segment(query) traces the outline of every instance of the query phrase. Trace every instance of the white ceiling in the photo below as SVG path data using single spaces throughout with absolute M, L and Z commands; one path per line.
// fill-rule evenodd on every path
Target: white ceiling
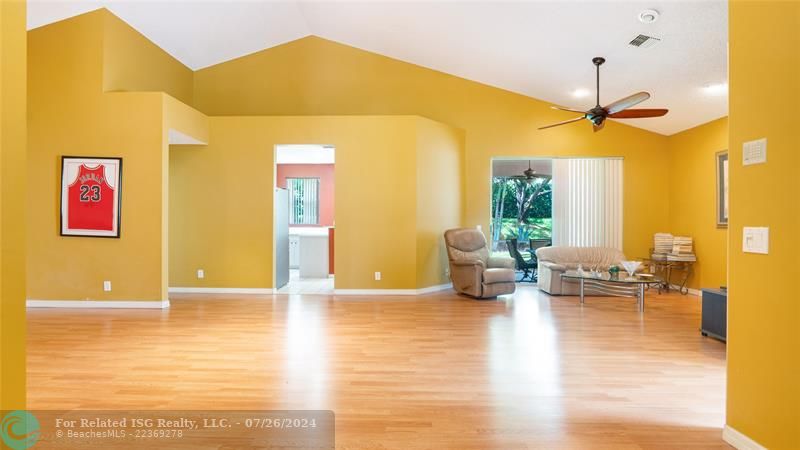
M 601 72 L 601 103 L 605 104 L 639 90 L 649 91 L 653 97 L 640 107 L 668 107 L 671 112 L 663 118 L 626 120 L 628 124 L 668 135 L 727 115 L 727 94 L 709 95 L 703 92 L 703 86 L 727 81 L 727 1 L 571 1 L 393 1 L 352 2 L 348 1 L 145 1 L 108 0 L 99 2 L 29 0 L 27 25 L 32 28 L 104 6 L 191 68 L 198 69 L 313 34 L 342 43 L 562 105 L 587 108 L 594 105 L 594 69 L 590 58 L 604 55 L 608 61 Z M 662 42 L 648 49 L 629 47 L 628 42 L 641 33 L 660 37 Z M 645 25 L 636 19 L 639 12 L 652 7 L 662 14 L 657 22 Z M 571 92 L 580 88 L 591 90 L 591 97 L 575 99 Z
M 522 175 L 524 171 L 530 167 L 538 174 L 545 175 L 552 175 L 552 159 L 533 159 L 529 160 L 521 159 L 492 159 L 492 176 L 518 176 Z
M 324 145 L 292 144 L 290 145 L 278 145 L 276 149 L 276 164 L 335 164 L 335 147 Z

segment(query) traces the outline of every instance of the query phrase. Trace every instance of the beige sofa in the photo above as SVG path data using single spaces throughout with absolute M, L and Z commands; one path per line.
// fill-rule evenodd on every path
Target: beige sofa
M 577 270 L 579 263 L 587 271 L 596 266 L 603 272 L 613 265 L 621 266 L 620 262 L 626 259 L 624 254 L 617 249 L 600 247 L 545 247 L 535 250 L 538 261 L 538 287 L 543 291 L 552 295 L 579 295 L 579 282 L 565 279 L 562 284 L 561 275 L 567 270 Z M 590 290 L 586 292 L 591 294 Z
M 444 235 L 449 260 L 450 276 L 454 288 L 457 292 L 477 298 L 490 298 L 515 292 L 515 261 L 509 257 L 490 257 L 485 237 L 482 232 L 474 228 L 460 228 L 446 231 Z

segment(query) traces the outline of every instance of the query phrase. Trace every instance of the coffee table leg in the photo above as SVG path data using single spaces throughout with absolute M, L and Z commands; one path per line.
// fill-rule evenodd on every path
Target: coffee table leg
M 582 277 L 580 280 L 580 302 L 582 306 L 584 303 L 585 298 L 584 289 L 584 280 Z
M 644 311 L 645 303 L 645 284 L 641 283 L 643 284 L 639 284 L 639 297 L 638 301 L 639 305 L 639 311 L 642 312 Z

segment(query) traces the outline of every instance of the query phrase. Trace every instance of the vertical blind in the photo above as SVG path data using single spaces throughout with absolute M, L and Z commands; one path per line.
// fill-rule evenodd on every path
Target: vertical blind
M 287 178 L 287 185 L 289 192 L 290 211 L 289 212 L 290 224 L 297 225 L 314 225 L 319 224 L 319 178 Z
M 623 161 L 619 159 L 554 159 L 553 164 L 553 244 L 560 246 L 596 246 L 622 249 L 622 238 L 623 230 L 622 217 Z

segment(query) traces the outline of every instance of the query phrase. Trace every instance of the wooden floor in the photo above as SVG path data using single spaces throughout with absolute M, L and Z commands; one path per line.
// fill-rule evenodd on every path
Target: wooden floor
M 589 298 L 582 308 L 575 297 L 550 297 L 527 285 L 510 298 L 478 302 L 449 292 L 418 297 L 244 296 L 173 296 L 170 310 L 28 310 L 28 377 L 29 409 L 330 409 L 335 412 L 337 449 L 448 449 L 549 449 L 728 448 L 720 438 L 724 421 L 725 345 L 699 334 L 699 298 L 674 295 L 649 297 L 646 312 L 638 313 L 633 299 Z

